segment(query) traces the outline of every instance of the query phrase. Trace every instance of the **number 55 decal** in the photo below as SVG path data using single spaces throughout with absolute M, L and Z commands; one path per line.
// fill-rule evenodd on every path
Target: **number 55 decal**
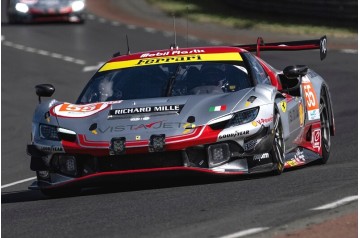
M 317 100 L 315 91 L 311 82 L 309 81 L 303 81 L 302 85 L 304 94 L 305 94 L 305 101 L 309 120 L 315 120 L 320 118 L 319 107 L 318 101 Z

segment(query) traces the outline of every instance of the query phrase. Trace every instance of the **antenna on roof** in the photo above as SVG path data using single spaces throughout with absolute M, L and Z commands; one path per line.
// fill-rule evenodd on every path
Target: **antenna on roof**
M 126 34 L 127 50 L 127 54 L 130 55 L 130 50 L 128 38 L 128 35 Z
M 189 10 L 188 4 L 187 3 L 186 10 L 186 31 L 187 29 L 186 36 L 186 45 L 188 48 L 188 24 Z
M 171 49 L 175 49 L 174 48 L 178 49 L 177 43 L 176 39 L 177 41 L 176 30 L 175 15 L 176 14 L 172 14 L 173 16 L 173 20 L 174 34 L 174 44 L 171 45 Z

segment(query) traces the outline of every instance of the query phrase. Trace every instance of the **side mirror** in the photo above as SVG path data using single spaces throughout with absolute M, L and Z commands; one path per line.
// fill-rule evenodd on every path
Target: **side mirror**
M 35 86 L 37 96 L 39 97 L 39 104 L 41 101 L 41 97 L 51 97 L 55 91 L 55 89 L 53 85 L 49 84 L 40 84 Z
M 308 66 L 304 65 L 297 65 L 295 66 L 288 66 L 283 70 L 283 74 L 284 74 L 286 78 L 290 79 L 294 79 L 299 77 L 300 76 L 304 76 L 306 75 L 308 70 Z

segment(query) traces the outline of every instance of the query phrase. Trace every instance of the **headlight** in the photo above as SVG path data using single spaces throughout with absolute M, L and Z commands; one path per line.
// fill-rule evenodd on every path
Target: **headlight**
M 85 6 L 85 3 L 82 1 L 75 1 L 73 2 L 72 2 L 71 6 L 73 11 L 75 12 L 83 10 Z
M 24 3 L 18 3 L 15 5 L 15 9 L 19 12 L 23 13 L 27 13 L 29 11 L 29 7 Z
M 224 129 L 227 128 L 244 124 L 251 122 L 257 117 L 259 111 L 259 107 L 254 107 L 256 108 L 253 108 L 234 113 L 235 114 L 231 114 L 218 118 L 214 119 L 208 122 L 208 125 L 214 130 Z
M 234 115 L 227 125 L 226 127 L 230 127 L 237 126 L 248 123 L 254 120 L 257 116 L 259 111 L 259 107 L 254 107 L 256 108 L 253 108 L 234 113 Z
M 41 124 L 39 125 L 40 133 L 40 138 L 50 140 L 54 140 L 58 141 L 60 140 L 57 132 L 57 127 L 49 125 Z

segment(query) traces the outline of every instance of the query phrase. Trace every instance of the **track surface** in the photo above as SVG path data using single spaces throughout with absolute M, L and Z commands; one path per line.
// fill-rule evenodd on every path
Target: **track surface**
M 30 181 L 2 189 L 1 226 L 2 224 L 2 237 L 217 237 L 255 227 L 275 227 L 320 213 L 309 209 L 349 196 L 357 195 L 358 113 L 357 86 L 357 54 L 349 54 L 329 49 L 327 60 L 320 62 L 318 52 L 268 53 L 261 56 L 280 70 L 289 64 L 307 64 L 325 78 L 330 85 L 335 112 L 337 135 L 332 138 L 332 147 L 331 158 L 326 166 L 314 165 L 286 172 L 279 176 L 205 180 L 194 177 L 186 179 L 177 177 L 166 181 L 153 180 L 141 181 L 131 181 L 111 189 L 96 189 L 85 191 L 81 196 L 58 199 L 48 199 L 39 192 L 27 190 Z M 31 119 L 37 100 L 33 86 L 40 83 L 50 83 L 56 86 L 55 99 L 74 102 L 83 87 L 93 72 L 89 66 L 95 66 L 107 59 L 116 51 L 126 52 L 125 34 L 129 35 L 132 52 L 137 51 L 166 48 L 173 40 L 170 34 L 108 21 L 92 15 L 85 25 L 53 24 L 7 26 L 4 11 L 2 17 L 2 61 L 1 98 L 2 102 L 1 181 L 2 185 L 36 176 L 29 168 L 30 161 L 25 149 L 30 139 Z M 193 40 L 188 45 L 209 45 L 209 42 Z M 186 38 L 178 37 L 178 45 L 186 45 Z

